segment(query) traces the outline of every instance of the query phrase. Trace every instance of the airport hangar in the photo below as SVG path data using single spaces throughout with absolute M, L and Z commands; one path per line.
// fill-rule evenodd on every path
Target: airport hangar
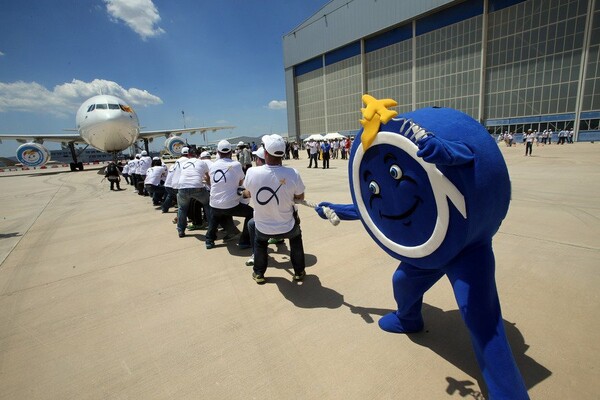
M 459 1 L 435 0 L 332 0 L 283 37 L 283 45 L 289 136 L 299 139 L 311 134 L 334 132 L 350 135 L 358 133 L 362 93 L 368 93 L 377 98 L 393 98 L 398 102 L 397 111 L 401 113 L 428 106 L 447 106 L 463 111 L 482 123 L 492 133 L 551 129 L 556 132 L 574 127 L 574 141 L 600 141 L 600 0 L 473 0 Z

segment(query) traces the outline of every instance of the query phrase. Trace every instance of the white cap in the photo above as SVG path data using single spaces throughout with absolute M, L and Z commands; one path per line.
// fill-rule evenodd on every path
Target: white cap
M 136 158 L 140 158 L 140 154 L 139 153 L 135 155 Z
M 237 146 L 240 147 L 240 146 L 244 146 L 246 144 L 242 141 L 238 142 Z
M 261 146 L 255 151 L 251 153 L 259 158 L 264 160 L 265 158 L 265 151 L 264 147 Z
M 266 152 L 273 156 L 278 157 L 283 157 L 285 154 L 286 145 L 282 137 L 276 134 L 268 135 L 263 136 L 262 141 L 263 141 Z
M 222 140 L 218 143 L 217 148 L 218 152 L 224 153 L 228 153 L 231 152 L 231 144 L 226 140 Z
M 211 155 L 208 151 L 204 151 L 200 154 L 200 158 L 211 157 Z
M 152 160 L 156 161 L 161 159 L 159 158 L 161 157 L 155 156 L 157 157 L 153 157 Z
M 147 156 L 147 152 L 145 150 L 141 152 L 141 156 Z
M 182 155 L 189 154 L 189 149 L 188 147 L 184 147 L 181 149 L 181 153 Z

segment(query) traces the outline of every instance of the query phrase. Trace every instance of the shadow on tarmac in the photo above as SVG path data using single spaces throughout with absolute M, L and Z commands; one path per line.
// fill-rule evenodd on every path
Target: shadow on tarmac
M 445 377 L 448 383 L 447 394 L 453 394 L 457 392 L 463 397 L 482 398 L 487 396 L 485 383 L 481 374 L 473 352 L 469 335 L 461 316 L 459 310 L 444 311 L 434 306 L 423 304 L 423 317 L 425 321 L 425 328 L 422 332 L 406 335 L 410 340 L 417 344 L 428 348 L 470 376 L 475 377 L 479 386 L 484 392 L 480 393 L 468 387 L 474 383 L 470 381 L 460 381 L 452 377 Z M 526 354 L 530 346 L 526 344 L 525 339 L 514 323 L 504 320 L 504 327 L 515 359 L 528 390 L 535 386 L 552 375 L 552 372 L 537 362 Z

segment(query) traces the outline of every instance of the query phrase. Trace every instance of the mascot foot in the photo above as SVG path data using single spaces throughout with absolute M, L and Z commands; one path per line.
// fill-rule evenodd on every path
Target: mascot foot
M 379 319 L 379 325 L 381 329 L 388 332 L 397 333 L 413 333 L 421 331 L 423 329 L 424 325 L 422 318 L 415 320 L 401 320 L 394 312 L 386 315 Z

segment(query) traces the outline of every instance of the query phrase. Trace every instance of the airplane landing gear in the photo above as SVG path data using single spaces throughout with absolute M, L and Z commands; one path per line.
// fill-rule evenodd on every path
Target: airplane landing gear
M 84 170 L 83 163 L 81 162 L 71 162 L 70 165 L 70 170 L 74 172 L 75 171 L 77 170 L 82 171 Z

